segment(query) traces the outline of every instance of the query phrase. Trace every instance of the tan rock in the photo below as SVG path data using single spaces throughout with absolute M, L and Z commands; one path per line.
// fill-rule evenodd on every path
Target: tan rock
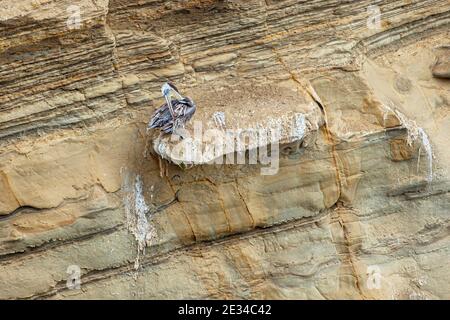
M 71 1 L 3 1 L 0 10 L 0 291 L 0 298 L 97 299 L 200 299 L 204 298 L 273 299 L 448 299 L 450 295 L 449 251 L 450 155 L 448 151 L 450 82 L 434 77 L 429 68 L 435 64 L 436 47 L 448 45 L 448 0 L 409 1 L 405 7 L 392 0 L 381 3 L 381 29 L 368 28 L 366 8 L 373 2 L 273 1 L 77 1 L 81 21 L 78 29 L 67 25 L 74 12 Z M 203 126 L 220 129 L 265 126 L 279 120 L 285 130 L 276 175 L 261 175 L 264 164 L 209 164 L 205 161 L 183 167 L 160 160 L 159 154 L 175 163 L 176 158 L 156 148 L 169 138 L 146 130 L 147 119 L 162 102 L 160 85 L 170 79 L 199 106 L 193 120 L 200 120 Z M 71 290 L 67 283 L 74 268 L 80 268 L 81 290 Z M 296 113 L 305 115 L 305 135 L 296 134 Z M 433 71 L 445 75 L 445 53 Z M 225 113 L 225 127 L 215 117 L 216 111 Z M 242 146 L 247 152 L 264 144 Z M 186 128 L 193 131 L 193 121 Z
M 434 77 L 441 78 L 450 78 L 450 46 L 444 46 L 437 48 L 436 62 L 433 67 L 432 69 L 432 73 Z

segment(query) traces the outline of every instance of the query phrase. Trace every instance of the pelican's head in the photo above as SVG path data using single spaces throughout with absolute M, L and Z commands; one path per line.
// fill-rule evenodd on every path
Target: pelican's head
M 184 98 L 179 92 L 175 85 L 170 82 L 166 82 L 166 84 L 165 82 L 161 88 L 161 91 L 164 97 L 169 98 L 172 91 L 173 92 L 174 92 L 180 100 Z

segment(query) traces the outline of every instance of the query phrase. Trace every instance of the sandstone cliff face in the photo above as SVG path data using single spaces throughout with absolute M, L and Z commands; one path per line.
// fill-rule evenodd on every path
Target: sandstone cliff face
M 55 299 L 88 298 L 158 298 L 445 299 L 450 299 L 450 156 L 448 139 L 450 132 L 450 82 L 449 75 L 450 3 L 446 0 L 388 0 L 375 2 L 381 13 L 380 28 L 367 27 L 372 1 L 176 0 L 79 0 L 75 8 L 70 0 L 2 0 L 0 10 L 0 298 L 46 298 Z M 211 112 L 223 110 L 238 123 L 279 117 L 277 113 L 304 112 L 308 127 L 306 135 L 282 144 L 278 174 L 261 176 L 261 165 L 198 165 L 186 170 L 165 162 L 162 177 L 158 154 L 152 148 L 153 136 L 146 133 L 146 123 L 154 108 L 162 103 L 159 86 L 169 78 L 198 102 L 198 119 L 208 121 Z M 82 287 L 73 289 L 68 281 L 74 270 L 80 273 Z

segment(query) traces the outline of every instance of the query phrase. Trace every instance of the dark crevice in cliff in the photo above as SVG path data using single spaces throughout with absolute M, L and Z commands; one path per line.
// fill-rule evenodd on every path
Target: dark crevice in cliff
M 85 194 L 78 197 L 68 198 L 63 199 L 60 203 L 54 206 L 41 207 L 37 207 L 32 205 L 26 205 L 24 204 L 9 213 L 0 216 L 0 222 L 11 219 L 22 214 L 36 214 L 49 211 L 49 210 L 53 210 L 61 208 L 68 204 L 75 203 L 79 201 L 88 200 L 90 194 L 95 186 L 99 186 L 105 193 L 109 193 L 114 194 L 114 192 L 108 192 L 101 183 L 91 185 L 91 189 Z M 100 212 L 108 209 L 102 209 L 98 210 L 95 210 L 89 213 Z M 10 185 L 8 179 L 7 180 L 9 187 Z M 11 186 L 10 188 L 11 192 L 12 192 Z M 8 177 L 5 175 L 6 179 Z M 17 199 L 15 195 L 13 196 Z
M 162 212 L 171 206 L 177 203 L 179 203 L 179 190 L 175 192 L 175 195 L 173 199 L 169 200 L 165 203 L 161 204 L 156 204 L 152 203 L 152 208 L 147 211 L 146 214 L 146 215 L 150 216 L 157 213 Z
M 0 215 L 0 222 L 3 221 L 10 219 L 15 216 L 21 214 L 29 214 L 42 211 L 48 209 L 46 208 L 40 208 L 32 206 L 26 205 L 19 207 L 13 211 L 5 215 Z
M 19 252 L 14 252 L 0 255 L 0 265 L 3 265 L 32 254 L 40 253 L 50 249 L 56 248 L 84 241 L 94 238 L 98 236 L 107 235 L 117 231 L 122 230 L 123 224 L 119 224 L 115 226 L 107 229 L 100 230 L 95 232 L 65 240 L 51 240 L 47 242 L 36 247 L 28 247 L 24 250 Z

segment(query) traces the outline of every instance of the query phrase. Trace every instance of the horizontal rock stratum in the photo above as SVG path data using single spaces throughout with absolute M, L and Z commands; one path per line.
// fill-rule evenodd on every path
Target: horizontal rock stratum
M 184 1 L 118 0 L 74 1 L 58 0 L 2 0 L 0 7 L 0 299 L 71 299 L 88 298 L 137 299 L 217 298 L 234 299 L 450 299 L 450 155 L 448 138 L 450 134 L 450 81 L 448 77 L 450 3 L 446 0 L 388 0 L 375 3 L 364 0 L 353 1 L 191 0 Z M 163 103 L 159 86 L 168 79 L 197 102 L 197 112 L 186 128 L 193 131 L 194 120 L 218 129 L 263 128 L 276 121 L 285 129 L 279 152 L 279 167 L 275 175 L 261 175 L 262 164 L 208 164 L 209 157 L 192 165 L 159 147 L 169 139 L 147 129 L 147 122 L 154 109 Z M 69 280 L 74 271 L 80 273 L 81 289 L 73 288 Z M 265 144 L 259 143 L 237 150 L 245 152 Z M 224 115 L 224 128 L 216 120 L 216 114 Z M 379 21 L 370 15 L 380 11 Z

